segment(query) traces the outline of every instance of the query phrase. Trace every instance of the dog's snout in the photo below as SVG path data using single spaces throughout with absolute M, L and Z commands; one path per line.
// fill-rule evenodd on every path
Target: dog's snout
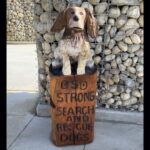
M 74 16 L 73 19 L 74 21 L 78 21 L 80 19 L 76 16 Z

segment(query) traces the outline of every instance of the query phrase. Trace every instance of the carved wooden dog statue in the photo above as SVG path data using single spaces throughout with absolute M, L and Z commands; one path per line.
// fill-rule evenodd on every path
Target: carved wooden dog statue
M 88 35 L 89 35 L 93 38 L 95 38 L 97 34 L 97 27 L 96 20 L 91 12 L 86 8 L 79 7 L 75 6 L 71 6 L 62 11 L 58 16 L 51 29 L 52 32 L 59 32 L 63 29 L 65 28 L 65 30 L 62 39 L 59 41 L 58 46 L 55 50 L 54 53 L 55 61 L 60 62 L 56 60 L 62 60 L 63 66 L 62 71 L 64 75 L 71 75 L 71 58 L 76 61 L 78 62 L 77 70 L 77 74 L 80 75 L 81 74 L 85 74 L 85 68 L 86 66 L 90 67 L 94 67 L 94 63 L 92 59 L 92 55 L 90 49 L 90 45 L 88 41 Z

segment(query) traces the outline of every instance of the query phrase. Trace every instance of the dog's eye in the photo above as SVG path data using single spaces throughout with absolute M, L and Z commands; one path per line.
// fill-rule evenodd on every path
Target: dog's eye
M 83 15 L 83 12 L 80 12 L 80 15 Z
M 71 14 L 74 14 L 74 11 L 71 11 Z

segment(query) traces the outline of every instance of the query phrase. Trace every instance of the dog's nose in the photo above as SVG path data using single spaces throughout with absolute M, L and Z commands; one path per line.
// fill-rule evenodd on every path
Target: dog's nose
M 73 19 L 74 21 L 78 21 L 80 19 L 76 16 L 74 16 Z

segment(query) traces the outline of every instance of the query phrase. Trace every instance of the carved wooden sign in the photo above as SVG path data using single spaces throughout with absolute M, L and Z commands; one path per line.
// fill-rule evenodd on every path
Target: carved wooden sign
M 55 144 L 59 146 L 74 144 L 84 144 L 92 142 L 94 137 L 94 132 L 95 112 L 95 108 L 96 86 L 96 74 L 92 74 L 94 75 L 85 75 L 57 76 L 51 76 L 50 79 L 51 83 L 50 84 L 50 89 L 52 104 L 51 112 L 52 122 L 52 138 Z

